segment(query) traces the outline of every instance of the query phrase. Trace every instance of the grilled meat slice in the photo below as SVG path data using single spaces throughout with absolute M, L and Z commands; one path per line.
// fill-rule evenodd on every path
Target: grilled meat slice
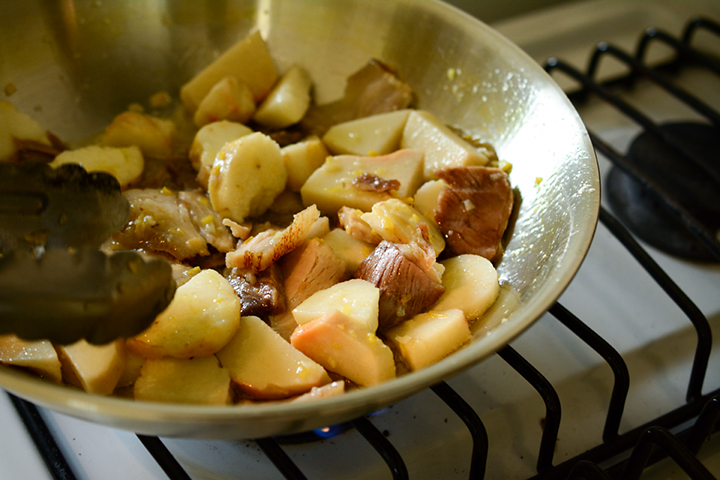
M 281 271 L 277 265 L 273 264 L 267 269 L 255 274 L 250 271 L 236 268 L 227 269 L 224 274 L 240 299 L 242 316 L 256 316 L 266 319 L 273 315 L 278 315 L 286 311 L 285 291 Z

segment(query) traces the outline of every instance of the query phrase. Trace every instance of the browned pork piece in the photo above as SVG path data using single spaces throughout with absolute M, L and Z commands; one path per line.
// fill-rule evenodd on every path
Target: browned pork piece
M 513 194 L 507 174 L 501 169 L 477 166 L 447 168 L 436 171 L 436 175 L 450 185 L 439 197 L 435 213 L 435 219 L 446 238 L 449 249 L 456 254 L 476 254 L 484 257 L 494 263 L 498 261 L 503 253 L 502 238 L 507 226 L 513 207 Z
M 355 277 L 369 281 L 380 289 L 379 310 L 379 330 L 384 330 L 392 327 L 424 311 L 436 303 L 445 290 L 436 271 L 431 266 L 429 271 L 416 263 L 415 258 L 423 249 L 411 246 L 395 244 L 384 240 L 375 249 L 363 262 L 356 271 Z
M 378 61 L 372 60 L 364 67 L 348 78 L 344 97 L 337 101 L 323 105 L 311 105 L 300 126 L 311 134 L 321 136 L 333 125 L 354 119 L 407 108 L 411 104 L 413 97 L 412 89 L 398 78 L 389 68 Z
M 265 270 L 256 274 L 249 271 L 236 268 L 226 269 L 224 274 L 240 299 L 241 303 L 241 316 L 247 316 L 253 315 L 265 319 L 272 315 L 282 314 L 286 309 L 285 291 L 281 271 L 278 265 L 274 264 Z
M 110 238 L 108 246 L 113 250 L 126 249 L 138 249 L 150 252 L 160 252 L 168 254 L 178 260 L 183 260 L 200 255 L 204 256 L 209 255 L 208 242 L 220 251 L 232 250 L 233 240 L 219 216 L 202 205 L 205 196 L 184 192 L 181 196 L 167 189 L 131 189 L 124 193 L 131 206 L 130 217 L 125 227 Z

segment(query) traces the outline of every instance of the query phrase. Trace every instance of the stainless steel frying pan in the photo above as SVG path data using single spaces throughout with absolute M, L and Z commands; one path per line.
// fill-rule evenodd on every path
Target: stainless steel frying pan
M 489 356 L 531 325 L 558 297 L 578 270 L 593 237 L 599 206 L 599 177 L 592 147 L 582 123 L 564 94 L 536 63 L 486 25 L 438 1 L 394 0 L 194 0 L 73 1 L 7 0 L 0 3 L 0 83 L 6 93 L 0 94 L 71 145 L 96 135 L 132 102 L 142 102 L 162 89 L 177 97 L 180 84 L 255 27 L 261 30 L 281 72 L 295 62 L 307 68 L 314 80 L 318 103 L 341 97 L 345 78 L 374 57 L 394 67 L 415 90 L 419 106 L 433 112 L 444 121 L 494 143 L 500 157 L 513 163 L 511 181 L 523 196 L 514 233 L 498 269 L 504 288 L 500 300 L 483 320 L 475 325 L 472 344 L 432 366 L 381 385 L 314 402 L 216 407 L 148 403 L 98 396 L 46 382 L 1 366 L 0 387 L 50 409 L 106 425 L 148 434 L 205 438 L 249 438 L 302 431 L 337 423 L 377 410 L 451 376 Z

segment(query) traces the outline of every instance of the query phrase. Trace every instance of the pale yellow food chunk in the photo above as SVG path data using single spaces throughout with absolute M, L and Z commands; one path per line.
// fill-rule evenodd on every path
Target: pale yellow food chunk
M 229 218 L 238 223 L 243 223 L 247 217 L 255 217 L 265 212 L 275 199 L 285 188 L 287 176 L 279 145 L 267 135 L 256 132 L 225 144 L 216 156 L 210 175 L 208 186 L 209 197 L 214 209 L 224 218 Z
M 322 165 L 329 154 L 323 142 L 315 135 L 297 143 L 288 145 L 281 149 L 283 159 L 288 176 L 287 181 L 287 188 L 298 193 L 312 173 Z
M 199 129 L 194 138 L 189 153 L 189 157 L 194 168 L 198 171 L 197 180 L 200 185 L 207 190 L 211 169 L 218 153 L 226 143 L 232 141 L 249 134 L 254 133 L 251 129 L 240 123 L 223 120 L 205 125 Z
M 117 388 L 132 386 L 140 375 L 141 369 L 146 361 L 145 357 L 136 354 L 126 348 L 126 358 L 125 367 L 118 381 L 116 389 Z
M 446 290 L 433 308 L 434 311 L 441 311 L 453 309 L 461 309 L 470 322 L 478 318 L 496 301 L 500 289 L 497 272 L 490 261 L 478 255 L 464 254 L 440 262 L 445 268 L 442 278 L 442 285 Z
M 438 204 L 438 199 L 440 195 L 449 186 L 444 180 L 432 180 L 423 184 L 417 191 L 414 198 L 413 206 L 426 218 L 437 224 L 435 217 L 435 210 Z
M 316 292 L 292 310 L 293 316 L 298 325 L 303 325 L 337 310 L 343 313 L 370 332 L 374 332 L 378 329 L 379 288 L 364 279 L 354 279 L 336 284 L 328 288 Z
M 324 368 L 296 349 L 258 317 L 242 317 L 239 331 L 229 344 L 216 354 L 222 365 L 230 371 L 230 376 L 237 387 L 249 396 L 265 399 L 279 399 L 297 395 L 310 391 L 314 388 L 331 382 Z
M 114 176 L 120 184 L 124 188 L 141 176 L 144 166 L 144 160 L 140 149 L 135 145 L 121 148 L 114 147 L 90 146 L 74 150 L 63 151 L 50 164 L 54 169 L 64 164 L 77 164 L 83 167 L 87 172 L 105 172 Z
M 12 157 L 17 153 L 17 149 L 13 139 L 26 140 L 35 141 L 47 146 L 51 145 L 47 132 L 31 117 L 17 110 L 15 106 L 8 102 L 4 101 L 0 101 L 0 160 L 6 160 Z
M 471 339 L 471 334 L 468 323 L 462 310 L 452 309 L 442 312 L 433 311 L 420 314 L 384 332 L 385 337 L 391 345 L 398 350 L 410 368 L 416 370 L 426 367 L 435 363 L 456 350 Z
M 335 228 L 322 237 L 323 241 L 332 248 L 336 256 L 345 262 L 347 275 L 352 277 L 359 266 L 362 262 L 374 249 L 376 245 L 356 239 L 342 228 Z
M 336 155 L 340 154 L 363 155 L 386 155 L 399 149 L 401 138 L 410 110 L 405 109 L 396 111 L 368 116 L 334 125 L 326 132 L 322 139 L 330 152 Z
M 241 304 L 239 299 L 226 279 L 214 270 L 207 269 L 199 273 L 177 289 L 175 296 L 166 310 L 162 312 L 148 329 L 127 341 L 128 348 L 138 355 L 150 358 L 169 356 L 181 358 L 203 357 L 215 353 L 228 343 L 238 330 Z
M 308 110 L 311 101 L 310 92 L 312 84 L 311 78 L 305 70 L 295 64 L 287 71 L 269 93 L 259 106 L 254 116 L 254 120 L 260 124 L 273 129 L 285 128 L 300 121 Z
M 233 77 L 225 77 L 216 83 L 200 103 L 194 115 L 193 120 L 196 126 L 200 127 L 213 122 L 224 120 L 245 123 L 251 119 L 256 110 L 253 94 L 249 87 Z
M 345 381 L 339 380 L 320 387 L 314 387 L 308 392 L 293 399 L 293 401 L 299 402 L 310 401 L 317 399 L 335 397 L 345 393 Z
M 69 383 L 80 387 L 89 393 L 104 395 L 112 394 L 125 370 L 126 358 L 125 341 L 119 340 L 103 345 L 92 345 L 83 339 L 70 345 L 64 346 L 58 346 L 59 357 L 61 362 L 64 379 Z
M 447 167 L 453 167 L 477 165 L 486 165 L 490 160 L 485 151 L 481 152 L 476 149 L 469 143 L 457 135 L 432 114 L 426 111 L 419 110 L 410 112 L 405 125 L 401 141 L 401 147 L 419 150 L 425 153 L 424 174 L 425 180 L 436 179 L 435 170 Z
M 0 363 L 29 369 L 41 376 L 52 380 L 58 383 L 62 382 L 61 366 L 57 353 L 52 344 L 46 340 L 31 341 L 20 339 L 16 335 L 8 334 L 6 335 L 0 335 Z
M 230 387 L 230 376 L 228 371 L 220 366 L 219 361 L 213 354 L 207 357 L 188 359 L 164 358 L 156 359 L 148 359 L 142 367 L 139 378 L 135 382 L 133 393 L 136 400 L 155 401 L 160 402 L 217 405 L 223 405 L 231 403 Z
M 107 146 L 122 147 L 137 146 L 145 157 L 151 157 L 165 159 L 173 157 L 177 133 L 176 127 L 172 121 L 158 118 L 146 114 L 130 111 L 126 111 L 116 116 L 111 123 L 105 129 L 102 143 Z

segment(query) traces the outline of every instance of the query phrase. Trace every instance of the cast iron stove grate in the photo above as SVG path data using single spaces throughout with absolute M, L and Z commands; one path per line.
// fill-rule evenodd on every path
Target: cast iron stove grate
M 693 479 L 713 479 L 712 475 L 696 456 L 705 442 L 720 427 L 720 387 L 706 394 L 701 393 L 712 347 L 710 325 L 704 315 L 640 245 L 623 223 L 628 222 L 631 230 L 641 238 L 649 220 L 641 220 L 641 226 L 632 226 L 633 214 L 619 212 L 620 221 L 602 207 L 599 220 L 636 259 L 653 279 L 680 308 L 692 323 L 698 338 L 692 370 L 688 382 L 685 404 L 625 433 L 618 432 L 630 384 L 628 369 L 621 355 L 608 343 L 558 302 L 550 310 L 551 315 L 602 357 L 612 370 L 614 377 L 601 443 L 573 458 L 554 465 L 553 457 L 561 420 L 561 403 L 553 385 L 531 364 L 509 345 L 497 354 L 521 375 L 538 392 L 545 404 L 546 416 L 536 464 L 538 473 L 532 479 L 637 479 L 647 466 L 669 457 Z M 633 82 L 640 77 L 648 78 L 707 117 L 717 142 L 720 114 L 699 100 L 675 87 L 665 76 L 665 71 L 683 68 L 690 63 L 720 75 L 720 62 L 705 56 L 690 45 L 695 34 L 700 28 L 720 36 L 720 24 L 706 18 L 690 20 L 681 39 L 651 28 L 642 36 L 634 57 L 605 42 L 597 46 L 586 74 L 560 60 L 550 58 L 545 67 L 548 72 L 560 71 L 579 82 L 583 89 L 570 97 L 575 103 L 583 102 L 590 93 L 598 96 L 641 124 L 646 132 L 667 142 L 681 160 L 689 162 L 702 171 L 718 192 L 718 161 L 708 162 L 701 154 L 689 153 L 676 140 L 677 131 L 659 126 L 611 93 L 606 84 L 594 79 L 600 58 L 608 54 L 627 64 L 632 72 L 620 82 Z M 673 253 L 710 261 L 720 261 L 720 245 L 716 236 L 717 227 L 683 199 L 681 194 L 668 188 L 642 168 L 643 161 L 635 162 L 617 151 L 591 132 L 590 136 L 597 151 L 609 159 L 623 176 L 619 183 L 640 185 L 640 190 L 627 195 L 645 196 L 654 211 L 662 211 L 663 221 L 682 226 L 683 242 L 690 237 L 692 246 L 660 245 Z M 430 388 L 467 425 L 473 441 L 469 479 L 484 479 L 489 440 L 479 416 L 448 384 L 442 382 Z M 11 396 L 14 404 L 55 479 L 70 480 L 75 477 L 37 408 L 31 404 Z M 368 417 L 350 421 L 344 428 L 355 428 L 386 462 L 394 479 L 405 479 L 409 476 L 404 461 L 392 444 Z M 296 480 L 306 478 L 281 445 L 285 439 L 264 438 L 254 440 L 285 478 Z M 137 435 L 171 480 L 190 478 L 159 438 Z M 661 41 L 676 50 L 675 60 L 661 68 L 649 68 L 644 61 L 645 51 L 651 41 Z M 621 194 L 617 194 L 616 205 L 625 201 Z

